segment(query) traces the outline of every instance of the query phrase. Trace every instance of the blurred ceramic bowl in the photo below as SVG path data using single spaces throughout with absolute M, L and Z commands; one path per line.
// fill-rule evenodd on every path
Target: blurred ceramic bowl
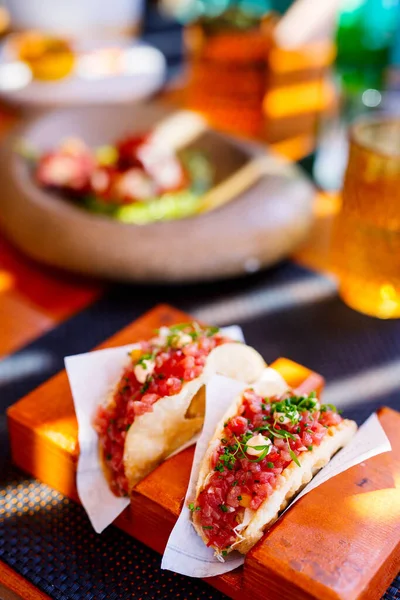
M 38 261 L 73 271 L 116 280 L 157 282 L 208 280 L 245 274 L 284 259 L 307 235 L 311 224 L 314 187 L 297 166 L 266 152 L 264 147 L 233 139 L 209 129 L 203 120 L 186 111 L 172 111 L 156 103 L 125 108 L 99 108 L 60 111 L 47 115 L 28 126 L 22 133 L 25 142 L 41 151 L 54 148 L 63 137 L 77 135 L 93 146 L 111 142 L 125 135 L 145 132 L 165 121 L 175 132 L 175 139 L 188 137 L 188 127 L 184 126 L 177 136 L 175 123 L 195 123 L 199 130 L 193 134 L 192 144 L 205 144 L 220 180 L 210 193 L 215 209 L 200 215 L 175 221 L 159 222 L 141 226 L 122 223 L 106 216 L 93 214 L 37 186 L 25 159 L 14 152 L 11 143 L 3 149 L 3 159 L 0 163 L 4 185 L 0 199 L 0 212 L 5 233 L 24 251 Z M 168 140 L 168 126 L 164 132 Z

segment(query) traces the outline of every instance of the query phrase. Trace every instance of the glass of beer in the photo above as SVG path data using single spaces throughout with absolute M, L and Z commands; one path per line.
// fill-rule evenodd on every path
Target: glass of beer
M 357 122 L 350 131 L 350 151 L 342 198 L 343 202 L 337 221 L 334 239 L 334 258 L 340 279 L 340 295 L 346 304 L 362 313 L 381 318 L 400 318 L 400 119 L 379 117 L 371 119 L 366 118 Z

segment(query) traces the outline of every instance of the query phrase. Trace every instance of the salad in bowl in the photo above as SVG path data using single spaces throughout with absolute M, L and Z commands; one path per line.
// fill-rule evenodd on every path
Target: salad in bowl
M 91 148 L 80 138 L 65 138 L 53 149 L 39 154 L 31 149 L 23 148 L 22 152 L 29 161 L 35 182 L 42 188 L 54 192 L 88 211 L 107 215 L 120 221 L 139 225 L 162 220 L 180 219 L 195 214 L 199 209 L 202 196 L 212 187 L 214 179 L 213 167 L 205 152 L 194 148 L 173 149 L 161 143 L 150 133 L 129 135 L 112 144 Z

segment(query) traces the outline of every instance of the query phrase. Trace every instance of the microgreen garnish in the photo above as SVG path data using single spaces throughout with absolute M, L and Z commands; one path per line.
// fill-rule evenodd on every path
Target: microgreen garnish
M 193 323 L 189 322 L 185 322 L 187 323 L 182 323 L 170 326 L 169 329 L 172 332 L 178 332 L 188 328 L 192 329 L 193 327 Z
M 301 466 L 297 456 L 293 450 L 289 448 L 289 453 L 292 459 L 296 464 L 296 465 L 300 467 Z
M 128 424 L 127 426 L 126 424 L 126 431 L 128 431 L 130 429 L 131 425 L 132 424 Z
M 274 469 L 274 463 L 269 461 L 268 463 L 267 461 L 267 467 L 272 469 L 273 467 Z
M 214 528 L 211 526 L 203 526 L 202 528 L 205 530 L 211 530 Z
M 224 468 L 223 464 L 217 464 L 214 468 L 215 471 L 223 472 Z
M 246 459 L 250 462 L 255 462 L 253 463 L 261 462 L 270 451 L 271 449 L 271 443 L 255 446 L 251 446 L 251 448 L 256 450 L 261 451 L 261 455 L 254 459 L 249 458 L 246 454 L 248 447 L 247 443 L 253 435 L 250 431 L 246 434 L 244 434 L 240 441 L 235 435 L 234 438 L 238 447 L 235 453 L 239 452 L 242 458 Z
M 146 353 L 142 355 L 141 355 L 139 359 L 136 361 L 136 365 L 141 365 L 142 367 L 146 367 L 146 362 L 150 361 L 154 359 L 154 354 L 152 353 Z
M 284 424 L 289 419 L 290 423 L 294 424 L 298 423 L 300 417 L 297 404 L 291 401 L 295 397 L 291 397 L 284 400 L 272 403 L 271 407 L 275 423 L 279 423 Z
M 211 337 L 213 335 L 217 334 L 220 330 L 219 328 L 214 326 L 215 327 L 208 327 L 206 331 L 206 333 L 207 337 Z
M 272 436 L 276 438 L 283 439 L 295 439 L 295 435 L 283 429 L 279 429 L 274 426 L 266 424 L 262 426 L 254 429 L 255 432 L 267 432 Z
M 195 508 L 195 507 L 194 503 L 189 503 L 188 507 L 191 512 L 194 512 Z
M 193 343 L 203 334 L 207 337 L 211 337 L 219 332 L 219 327 L 201 327 L 198 323 L 194 322 L 192 323 L 182 323 L 171 326 L 167 328 L 163 336 L 167 347 L 179 347 L 182 343 L 182 336 L 188 336 Z M 160 329 L 155 332 L 160 335 Z M 183 345 L 185 345 L 191 342 L 184 342 Z
M 171 347 L 176 346 L 179 340 L 179 336 L 180 337 L 178 333 L 172 333 L 171 335 L 167 336 L 166 341 L 166 343 L 167 347 Z
M 236 461 L 235 457 L 238 449 L 237 445 L 233 445 L 231 446 L 226 446 L 224 449 L 223 454 L 220 455 L 219 459 L 224 465 L 224 466 L 228 468 L 228 470 L 232 470 Z
M 229 511 L 228 507 L 226 505 L 223 504 L 219 505 L 219 506 L 222 511 L 223 512 L 225 513 Z
M 332 404 L 323 404 L 322 406 L 321 404 L 320 411 L 323 412 L 331 411 L 334 412 L 338 412 L 336 406 Z
M 242 500 L 242 496 L 240 494 L 238 497 L 237 495 L 237 500 L 240 501 Z
M 290 405 L 291 404 L 297 407 L 297 410 L 300 412 L 306 410 L 313 411 L 318 409 L 319 405 L 316 392 L 312 391 L 307 395 L 295 396 L 291 396 L 284 402 L 289 401 Z
M 224 550 L 222 552 L 222 556 L 227 556 L 228 555 L 228 551 Z
M 313 449 L 313 445 L 309 445 L 308 447 L 307 445 L 307 449 L 310 451 L 314 450 Z
M 140 390 L 140 394 L 144 394 L 148 389 L 150 384 L 151 378 L 147 378 Z

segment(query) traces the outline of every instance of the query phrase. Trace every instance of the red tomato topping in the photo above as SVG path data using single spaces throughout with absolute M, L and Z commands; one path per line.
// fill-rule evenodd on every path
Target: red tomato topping
M 90 187 L 90 176 L 95 164 L 94 158 L 91 152 L 82 144 L 77 143 L 74 145 L 71 141 L 60 148 L 60 150 L 43 154 L 39 160 L 36 173 L 37 180 L 41 185 L 68 191 L 74 194 L 87 192 Z
M 77 199 L 83 195 L 93 195 L 103 202 L 113 205 L 121 205 L 151 201 L 166 193 L 176 192 L 190 187 L 191 179 L 181 159 L 175 150 L 158 142 L 148 134 L 124 138 L 111 147 L 111 155 L 105 159 L 91 150 L 79 139 L 68 139 L 54 150 L 44 154 L 39 158 L 35 175 L 38 183 L 44 187 L 56 188 Z
M 117 143 L 118 159 L 118 165 L 121 170 L 128 169 L 132 167 L 138 167 L 143 168 L 143 165 L 138 156 L 138 150 L 147 140 L 148 136 L 143 135 L 139 136 L 131 136 L 123 139 Z
M 123 455 L 126 434 L 136 417 L 151 411 L 154 403 L 164 396 L 170 396 L 180 392 L 184 383 L 193 380 L 202 373 L 208 354 L 216 347 L 231 340 L 222 336 L 216 328 L 201 328 L 196 324 L 182 324 L 169 329 L 161 328 L 159 337 L 141 344 L 142 348 L 134 360 L 132 352 L 132 361 L 125 368 L 121 379 L 114 394 L 113 401 L 107 407 L 99 406 L 94 421 L 94 426 L 99 435 L 104 460 L 108 467 L 111 479 L 110 484 L 114 493 L 119 496 L 128 494 L 128 483 L 124 473 Z M 145 368 L 140 373 L 141 365 Z
M 325 435 L 328 427 L 340 423 L 342 418 L 331 405 L 320 406 L 314 393 L 308 396 L 294 396 L 289 393 L 281 398 L 264 399 L 251 390 L 246 390 L 243 395 L 243 399 L 238 415 L 232 418 L 226 423 L 220 445 L 213 454 L 212 463 L 214 470 L 205 487 L 199 496 L 196 505 L 192 506 L 195 521 L 202 527 L 209 544 L 224 552 L 238 539 L 235 528 L 242 522 L 246 508 L 257 510 L 261 505 L 273 492 L 276 486 L 278 477 L 286 467 L 294 461 L 303 452 L 312 451 L 313 446 L 318 446 Z M 256 443 L 258 456 L 248 452 L 253 444 L 245 445 L 251 438 L 259 435 L 264 436 Z
M 248 427 L 248 420 L 241 416 L 236 416 L 230 420 L 227 426 L 227 430 L 228 428 L 233 434 L 240 435 L 245 433 Z

